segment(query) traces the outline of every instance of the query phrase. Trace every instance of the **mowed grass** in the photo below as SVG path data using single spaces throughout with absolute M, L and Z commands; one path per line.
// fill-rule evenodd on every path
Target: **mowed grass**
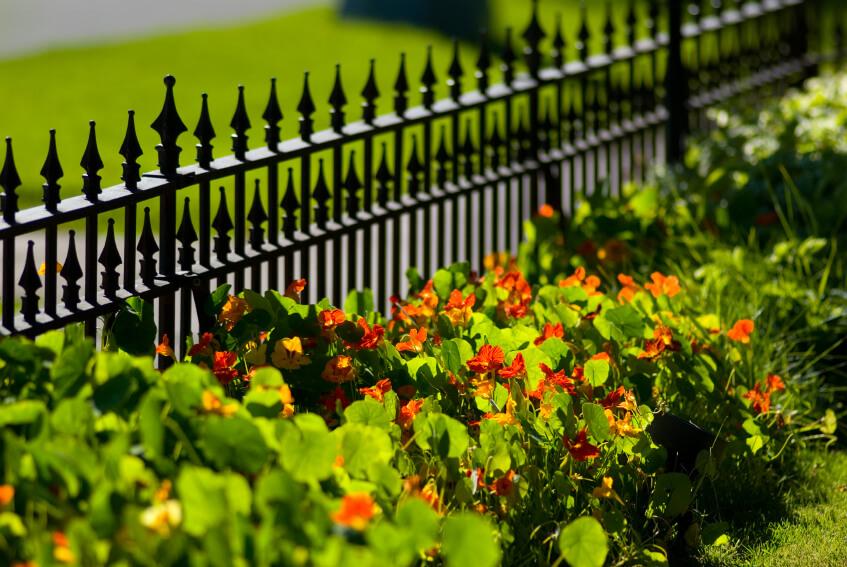
M 778 475 L 764 475 L 773 482 L 768 486 L 755 486 L 752 495 L 741 495 L 750 491 L 750 484 L 733 488 L 729 499 L 736 505 L 729 510 L 724 503 L 723 512 L 733 528 L 730 543 L 723 546 L 705 548 L 694 564 L 712 567 L 749 566 L 774 567 L 840 567 L 847 564 L 847 453 L 841 451 L 799 450 L 788 466 L 782 467 Z M 727 494 L 718 490 L 720 499 L 726 499 Z
M 101 173 L 104 188 L 120 183 L 122 157 L 118 153 L 125 134 L 128 109 L 136 110 L 136 128 L 144 154 L 140 159 L 143 172 L 156 170 L 158 135 L 149 127 L 161 111 L 165 89 L 162 80 L 167 73 L 176 76 L 175 99 L 180 116 L 189 130 L 179 138 L 182 165 L 193 163 L 197 141 L 192 135 L 200 113 L 201 93 L 208 93 L 211 117 L 218 136 L 212 141 L 216 158 L 231 153 L 230 124 L 235 108 L 239 85 L 245 85 L 246 104 L 252 127 L 247 133 L 251 149 L 265 144 L 262 115 L 268 99 L 271 77 L 277 77 L 278 98 L 284 115 L 281 125 L 283 140 L 298 136 L 297 108 L 303 89 L 303 72 L 308 69 L 311 92 L 318 110 L 313 116 L 317 130 L 329 127 L 328 99 L 334 81 L 336 61 L 341 64 L 343 83 L 349 103 L 345 108 L 348 122 L 360 119 L 361 91 L 367 79 L 370 57 L 376 57 L 376 76 L 381 96 L 377 102 L 379 114 L 393 111 L 393 87 L 402 51 L 406 53 L 411 105 L 419 104 L 418 81 L 424 69 L 427 44 L 431 44 L 438 83 L 436 94 L 440 99 L 447 94 L 446 80 L 453 48 L 451 39 L 426 30 L 404 25 L 340 19 L 331 8 L 321 8 L 224 28 L 169 34 L 144 40 L 69 49 L 0 62 L 0 136 L 13 138 L 14 154 L 23 185 L 18 191 L 21 207 L 38 205 L 42 195 L 40 171 L 47 153 L 49 129 L 56 128 L 59 154 L 65 175 L 60 181 L 63 199 L 81 193 L 82 184 L 80 163 L 87 140 L 90 120 L 96 120 L 97 140 L 105 166 Z M 515 50 L 520 55 L 525 42 L 519 37 L 529 21 L 530 0 L 495 0 L 492 4 L 492 51 L 497 55 L 506 24 L 515 27 Z M 576 57 L 572 45 L 580 21 L 577 2 L 566 0 L 546 0 L 540 3 L 540 18 L 549 36 L 542 46 L 549 53 L 556 14 L 561 14 L 571 57 Z M 465 91 L 475 87 L 473 72 L 478 52 L 475 44 L 461 45 Z M 605 3 L 590 2 L 589 22 L 598 31 L 604 20 Z M 624 9 L 615 12 L 622 43 Z M 500 80 L 497 57 L 490 72 L 493 81 Z M 592 43 L 595 50 L 600 48 L 599 30 Z

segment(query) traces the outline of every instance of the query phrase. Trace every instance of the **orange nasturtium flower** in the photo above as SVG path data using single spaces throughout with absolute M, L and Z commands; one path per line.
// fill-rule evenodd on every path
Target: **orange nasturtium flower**
M 608 498 L 616 494 L 612 487 L 613 483 L 613 477 L 603 477 L 602 481 L 600 486 L 594 488 L 592 492 L 592 497 L 597 498 Z
M 156 353 L 176 360 L 175 353 L 172 347 L 170 346 L 169 341 L 168 335 L 164 333 L 162 343 L 156 347 Z
M 219 397 L 209 390 L 204 390 L 201 400 L 202 406 L 200 411 L 204 414 L 211 414 L 218 415 L 222 417 L 230 417 L 236 412 L 238 408 L 237 404 L 232 404 L 224 405 Z
M 422 353 L 424 349 L 423 344 L 427 336 L 427 332 L 426 328 L 422 328 L 419 330 L 411 329 L 409 333 L 409 340 L 404 342 L 397 343 L 396 348 L 399 352 L 406 351 L 413 351 L 416 353 Z
M 572 442 L 567 435 L 564 434 L 563 441 L 571 456 L 572 456 L 581 463 L 590 458 L 592 459 L 599 456 L 599 448 L 590 444 L 587 439 L 586 428 L 583 428 L 576 436 Z
M 580 286 L 585 278 L 585 269 L 582 267 L 578 267 L 572 275 L 563 280 L 559 282 L 558 286 L 563 288 Z
M 534 340 L 534 346 L 540 346 L 549 338 L 564 338 L 564 332 L 562 323 L 557 323 L 555 326 L 548 322 L 544 327 L 541 335 Z
M 39 276 L 40 275 L 45 275 L 47 271 L 46 266 L 46 262 L 43 262 L 40 267 L 38 271 Z M 62 264 L 58 262 L 56 262 L 56 274 L 60 273 L 63 268 Z
M 384 379 L 379 381 L 372 387 L 359 389 L 360 393 L 373 398 L 380 402 L 384 402 L 384 395 L 393 389 L 389 379 Z
M 292 281 L 285 289 L 284 296 L 289 298 L 299 303 L 300 299 L 299 293 L 300 294 L 306 286 L 306 281 L 307 280 L 303 279 Z
M 467 299 L 463 299 L 462 294 L 459 290 L 453 290 L 450 295 L 444 312 L 454 327 L 466 325 L 469 323 L 473 313 L 472 309 L 475 303 L 476 297 L 473 293 L 469 295 Z
M 350 527 L 358 531 L 363 531 L 376 513 L 377 508 L 371 496 L 367 493 L 352 493 L 344 496 L 341 503 L 341 507 L 336 511 L 333 512 L 329 515 L 333 522 Z
M 201 338 L 199 343 L 193 345 L 188 352 L 188 356 L 194 356 L 198 355 L 212 357 L 214 352 L 211 346 L 211 342 L 214 336 L 210 333 L 204 333 Z
M 785 391 L 785 385 L 783 381 L 780 376 L 773 374 L 768 374 L 766 379 L 767 389 L 771 391 Z
M 473 372 L 483 374 L 490 372 L 496 372 L 502 365 L 505 359 L 505 356 L 501 347 L 488 344 L 484 344 L 480 349 L 478 355 L 466 361 L 468 368 Z
M 665 276 L 661 273 L 657 271 L 651 274 L 652 283 L 645 284 L 645 289 L 649 290 L 655 298 L 657 298 L 664 293 L 670 298 L 675 296 L 680 290 L 678 279 L 676 276 Z
M 226 330 L 231 331 L 236 324 L 240 321 L 244 314 L 250 310 L 250 307 L 246 300 L 230 295 L 227 302 L 224 306 L 218 318 L 218 322 L 222 323 Z
M 416 400 L 410 400 L 401 407 L 397 422 L 404 431 L 410 431 L 413 425 L 415 419 L 420 412 L 423 404 L 425 400 L 421 399 Z
M 327 362 L 321 376 L 326 381 L 338 384 L 354 380 L 356 377 L 356 371 L 353 365 L 353 360 L 350 356 L 338 355 Z
M 506 475 L 494 481 L 489 487 L 493 492 L 499 496 L 508 496 L 512 491 L 514 484 L 515 471 L 510 469 Z
M 237 354 L 235 351 L 229 352 L 214 352 L 214 362 L 212 370 L 219 382 L 226 384 L 238 377 L 239 373 L 237 369 L 233 368 L 237 360 Z
M 75 563 L 75 556 L 70 548 L 69 542 L 65 534 L 59 531 L 52 532 L 53 554 L 54 559 L 62 563 L 71 564 Z
M 485 419 L 491 419 L 503 426 L 510 425 L 519 425 L 519 420 L 514 415 L 514 409 L 518 404 L 510 396 L 506 403 L 506 407 L 505 412 L 487 413 L 482 417 Z
M 736 322 L 731 330 L 727 331 L 727 336 L 732 340 L 741 342 L 743 344 L 750 344 L 750 334 L 754 331 L 755 326 L 752 320 L 748 319 L 743 319 Z
M 8 484 L 3 484 L 5 485 L 0 485 L 0 508 L 7 506 L 12 500 L 14 496 L 15 492 L 14 487 Z
M 318 323 L 321 328 L 321 336 L 330 341 L 334 341 L 336 337 L 335 332 L 336 327 L 344 322 L 346 318 L 344 312 L 340 309 L 322 310 L 318 315 Z
M 279 387 L 280 400 L 283 405 L 283 411 L 279 413 L 279 417 L 286 418 L 290 418 L 294 413 L 294 405 L 293 407 L 294 400 L 290 388 L 287 384 L 284 384 Z
M 633 277 L 623 274 L 618 274 L 618 280 L 623 286 L 617 296 L 620 303 L 623 304 L 632 300 L 635 294 L 643 288 L 634 283 Z
M 304 354 L 302 342 L 299 336 L 291 338 L 284 338 L 277 341 L 274 346 L 274 349 L 271 355 L 271 361 L 276 367 L 289 370 L 296 370 L 303 366 L 311 364 L 311 359 Z
M 357 324 L 361 327 L 364 332 L 363 336 L 357 343 L 350 343 L 344 340 L 344 345 L 349 348 L 353 348 L 356 350 L 372 350 L 376 349 L 383 344 L 383 340 L 385 329 L 376 323 L 372 330 L 364 318 L 360 318 Z
M 501 368 L 498 372 L 499 376 L 506 378 L 512 378 L 521 379 L 527 377 L 527 369 L 523 355 L 519 351 L 511 364 L 512 365 Z
M 752 406 L 756 414 L 767 413 L 769 409 L 771 392 L 770 390 L 762 392 L 761 387 L 761 383 L 757 382 L 754 387 L 754 389 L 747 392 L 743 397 L 752 401 Z

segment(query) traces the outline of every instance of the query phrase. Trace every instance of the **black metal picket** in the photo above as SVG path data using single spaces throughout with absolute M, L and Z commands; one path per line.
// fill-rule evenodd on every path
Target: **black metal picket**
M 581 29 L 574 43 L 579 59 L 566 62 L 561 22 L 556 22 L 549 56 L 540 50 L 545 34 L 534 1 L 530 22 L 523 34 L 525 72 L 516 72 L 518 59 L 508 30 L 500 59 L 501 83 L 491 84 L 492 59 L 483 31 L 475 74 L 476 90 L 464 92 L 458 42 L 447 75 L 448 98 L 436 100 L 438 80 L 430 51 L 422 81 L 420 106 L 411 107 L 405 61 L 401 54 L 391 113 L 378 115 L 374 60 L 363 92 L 361 120 L 347 123 L 340 67 L 329 100 L 331 129 L 315 132 L 314 105 L 306 72 L 299 112 L 299 138 L 281 142 L 279 123 L 283 118 L 273 81 L 265 114 L 265 146 L 249 150 L 243 85 L 232 121 L 232 154 L 215 159 L 211 142 L 216 136 L 203 93 L 200 119 L 193 133 L 197 139 L 195 165 L 180 165 L 179 136 L 188 130 L 177 113 L 174 76 L 165 77 L 165 103 L 151 127 L 159 133 L 158 171 L 140 175 L 142 150 L 136 136 L 134 112 L 130 110 L 125 139 L 119 151 L 123 158 L 123 184 L 101 190 L 98 171 L 103 168 L 93 121 L 83 157 L 83 194 L 62 199 L 58 182 L 64 176 L 53 130 L 43 175 L 44 205 L 19 211 L 15 191 L 20 184 L 9 137 L 2 172 L 2 312 L 0 333 L 36 334 L 84 320 L 88 334 L 95 334 L 97 319 L 115 312 L 126 298 L 136 295 L 158 303 L 159 335 L 169 334 L 184 349 L 186 337 L 208 323 L 201 307 L 213 281 L 232 281 L 235 290 L 277 288 L 315 271 L 312 297 L 326 295 L 339 304 L 345 290 L 364 285 L 374 289 L 380 307 L 400 288 L 401 264 L 418 266 L 423 273 L 459 260 L 481 270 L 486 253 L 517 248 L 520 223 L 545 204 L 569 214 L 578 191 L 618 193 L 624 181 L 640 179 L 649 163 L 681 160 L 688 125 L 707 126 L 706 110 L 716 104 L 776 93 L 816 72 L 821 49 L 809 45 L 818 3 L 814 0 L 696 1 L 647 2 L 646 20 L 636 2 L 608 3 L 602 53 L 589 54 L 590 29 L 583 1 Z M 22 269 L 15 260 L 16 240 L 43 237 L 45 270 L 41 279 L 31 239 Z M 120 253 L 111 216 L 101 248 L 98 218 L 123 211 L 124 247 Z M 76 231 L 65 228 L 85 219 L 83 264 L 77 255 Z M 258 179 L 247 210 L 247 173 L 266 171 L 264 189 Z M 59 233 L 69 235 L 62 270 L 57 271 Z M 217 211 L 212 219 L 212 184 L 219 181 L 232 187 L 221 187 Z M 158 198 L 158 242 L 152 228 L 149 201 Z M 625 22 L 627 45 L 615 46 L 617 20 Z M 192 218 L 189 194 L 198 198 L 197 223 Z M 138 207 L 145 206 L 140 236 L 136 242 Z M 20 312 L 16 314 L 15 283 L 23 289 Z M 659 32 L 664 10 L 669 32 Z M 64 280 L 60 302 L 57 276 Z

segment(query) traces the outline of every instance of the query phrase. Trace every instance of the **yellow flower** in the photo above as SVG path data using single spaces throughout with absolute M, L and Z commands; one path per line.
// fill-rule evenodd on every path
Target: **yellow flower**
M 614 494 L 614 490 L 612 488 L 613 478 L 609 477 L 603 477 L 602 481 L 601 486 L 595 487 L 591 495 L 596 498 L 609 498 Z
M 149 529 L 164 538 L 170 537 L 172 530 L 178 527 L 182 521 L 182 508 L 181 503 L 177 500 L 168 500 L 160 504 L 157 504 L 146 509 L 141 514 L 140 519 L 140 523 Z
M 266 358 L 267 342 L 257 346 L 255 342 L 252 342 L 247 345 L 249 349 L 246 353 L 244 358 L 247 363 L 252 366 L 259 366 L 266 363 Z
M 218 415 L 224 417 L 228 417 L 235 413 L 238 409 L 237 404 L 229 404 L 225 406 L 223 405 L 221 400 L 215 394 L 208 390 L 205 390 L 202 395 L 202 406 L 201 413 Z
M 271 361 L 276 367 L 291 370 L 296 370 L 303 366 L 310 364 L 313 361 L 303 354 L 302 340 L 298 337 L 279 339 L 274 346 L 274 350 L 271 356 Z
M 47 271 L 46 266 L 46 262 L 39 267 L 38 273 L 40 275 L 45 275 Z M 57 262 L 56 263 L 56 273 L 60 273 L 63 267 L 61 263 Z
M 294 400 L 289 386 L 284 384 L 279 389 L 281 402 L 284 407 L 283 411 L 280 413 L 280 417 L 285 418 L 289 418 L 293 416 L 295 411 L 293 404 Z
M 218 322 L 223 323 L 224 327 L 229 331 L 240 321 L 244 314 L 250 310 L 250 307 L 246 300 L 239 298 L 230 295 L 227 302 L 224 306 L 218 318 Z

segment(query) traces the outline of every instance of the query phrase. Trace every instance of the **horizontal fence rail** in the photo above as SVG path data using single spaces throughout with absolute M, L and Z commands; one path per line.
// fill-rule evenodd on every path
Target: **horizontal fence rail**
M 114 313 L 125 299 L 136 295 L 157 303 L 159 334 L 173 336 L 185 355 L 185 338 L 212 324 L 201 309 L 212 285 L 230 281 L 236 291 L 278 289 L 299 278 L 309 278 L 308 298 L 328 297 L 338 305 L 349 288 L 372 287 L 379 307 L 385 307 L 391 294 L 400 292 L 403 267 L 416 266 L 423 276 L 450 262 L 466 261 L 480 271 L 489 252 L 517 250 L 521 223 L 545 204 L 569 215 L 579 192 L 619 194 L 624 182 L 641 180 L 649 163 L 680 160 L 688 127 L 709 127 L 707 108 L 719 103 L 747 104 L 815 74 L 822 57 L 809 46 L 816 1 L 711 2 L 647 2 L 644 14 L 636 2 L 609 2 L 603 33 L 603 52 L 589 53 L 591 34 L 584 3 L 579 31 L 574 41 L 578 59 L 565 62 L 566 43 L 559 20 L 549 34 L 538 19 L 535 1 L 519 54 L 509 29 L 496 64 L 483 31 L 473 78 L 460 65 L 458 41 L 445 76 L 439 76 L 430 51 L 417 95 L 400 58 L 390 114 L 378 114 L 375 60 L 361 95 L 361 120 L 348 123 L 349 104 L 338 65 L 329 101 L 329 130 L 316 131 L 317 109 L 306 72 L 298 111 L 299 138 L 281 141 L 279 123 L 283 118 L 273 78 L 264 118 L 264 145 L 249 149 L 247 131 L 253 127 L 245 109 L 243 85 L 231 123 L 231 155 L 216 157 L 212 142 L 218 135 L 209 118 L 207 95 L 202 95 L 193 165 L 187 165 L 178 138 L 189 130 L 177 113 L 174 76 L 165 77 L 165 102 L 151 126 L 159 135 L 157 171 L 141 174 L 140 159 L 146 155 L 136 138 L 136 115 L 130 110 L 123 145 L 123 184 L 103 189 L 97 172 L 103 168 L 93 120 L 82 160 L 83 194 L 62 198 L 60 182 L 64 175 L 53 130 L 42 173 L 44 205 L 18 211 L 16 189 L 20 184 L 9 137 L 0 178 L 2 189 L 2 333 L 36 334 L 80 321 L 93 336 L 98 318 Z M 625 25 L 626 45 L 614 45 L 618 25 Z M 21 241 L 29 241 L 24 259 L 16 251 Z

